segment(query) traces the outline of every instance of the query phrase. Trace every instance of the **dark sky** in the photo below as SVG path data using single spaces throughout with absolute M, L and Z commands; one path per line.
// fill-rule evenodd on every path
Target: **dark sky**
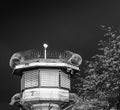
M 79 0 L 79 2 L 71 2 L 67 0 L 59 2 L 49 2 L 44 0 L 44 2 L 34 3 L 30 2 L 26 3 L 1 3 L 0 14 L 0 50 L 1 50 L 0 55 L 0 107 L 6 110 L 13 110 L 16 109 L 8 105 L 12 96 L 20 90 L 20 80 L 17 76 L 12 76 L 12 70 L 9 66 L 9 60 L 13 53 L 24 50 L 36 48 L 41 48 L 44 42 L 48 43 L 49 46 L 48 49 L 57 50 L 69 50 L 77 53 L 81 55 L 84 60 L 90 60 L 91 56 L 92 56 L 96 53 L 98 48 L 97 44 L 99 40 L 104 39 L 103 34 L 105 33 L 100 29 L 100 25 L 102 25 L 120 27 L 120 1 L 114 0 L 99 0 L 101 1 L 93 0 Z

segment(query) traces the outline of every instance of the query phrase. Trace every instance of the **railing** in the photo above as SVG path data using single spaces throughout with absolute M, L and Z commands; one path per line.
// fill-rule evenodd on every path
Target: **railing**
M 14 54 L 13 55 L 10 60 L 10 66 L 13 68 L 17 65 L 21 63 L 26 63 L 26 61 L 28 62 L 29 60 L 29 64 L 32 60 L 32 62 L 36 61 L 34 62 L 39 61 L 44 61 L 48 62 L 46 61 L 52 61 L 50 60 L 54 61 L 67 63 L 75 66 L 79 66 L 81 64 L 82 60 L 81 56 L 77 54 L 73 53 L 69 51 L 62 51 L 64 52 L 58 51 L 47 51 L 46 54 L 46 58 L 44 58 L 44 51 L 36 49 L 31 49 L 33 50 L 21 51 L 23 52 L 18 52 Z
M 31 49 L 33 50 L 21 51 L 23 52 L 18 52 L 23 58 L 24 56 L 24 60 L 32 59 L 43 58 L 44 58 L 44 51 L 35 49 Z M 59 59 L 63 58 L 63 59 L 68 57 L 69 56 L 71 55 L 68 55 L 68 53 L 64 51 L 65 52 L 57 51 L 47 51 L 46 57 L 49 59 Z

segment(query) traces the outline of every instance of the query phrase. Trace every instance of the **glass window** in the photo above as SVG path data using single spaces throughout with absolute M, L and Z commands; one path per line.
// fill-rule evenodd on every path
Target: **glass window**
M 59 70 L 40 70 L 40 85 L 46 87 L 59 87 Z
M 36 70 L 33 70 L 35 71 L 29 71 L 25 72 L 23 78 L 24 76 L 25 82 L 25 86 L 24 84 L 25 88 L 34 87 L 38 86 L 38 72 L 40 71 Z
M 60 81 L 61 79 L 60 83 L 61 87 L 70 89 L 70 79 L 68 75 L 62 72 L 60 74 Z

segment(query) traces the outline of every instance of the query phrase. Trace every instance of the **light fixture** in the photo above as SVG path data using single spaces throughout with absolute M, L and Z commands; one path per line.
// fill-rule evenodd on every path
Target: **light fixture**
M 46 50 L 48 46 L 45 42 L 43 45 L 44 49 L 44 57 L 45 61 L 47 57 L 47 53 Z
M 44 48 L 47 48 L 48 46 L 49 45 L 45 43 L 43 44 Z

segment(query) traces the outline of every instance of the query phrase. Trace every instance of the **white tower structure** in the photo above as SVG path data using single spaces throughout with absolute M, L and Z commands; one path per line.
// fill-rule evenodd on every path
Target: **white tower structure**
M 62 109 L 66 110 L 74 105 L 74 104 L 76 100 L 76 95 L 72 93 L 70 93 L 71 87 L 71 82 L 70 80 L 71 74 L 76 74 L 74 73 L 79 72 L 79 67 L 82 61 L 82 59 L 80 55 L 73 53 L 69 51 L 61 52 L 53 52 L 47 51 L 48 44 L 43 44 L 44 50 L 45 51 L 38 50 L 32 49 L 34 50 L 29 50 L 21 52 L 14 53 L 10 60 L 10 66 L 13 70 L 13 75 L 18 75 L 21 79 L 21 91 L 13 96 L 11 100 L 11 105 L 15 105 L 21 108 L 21 109 L 30 110 L 58 110 Z

